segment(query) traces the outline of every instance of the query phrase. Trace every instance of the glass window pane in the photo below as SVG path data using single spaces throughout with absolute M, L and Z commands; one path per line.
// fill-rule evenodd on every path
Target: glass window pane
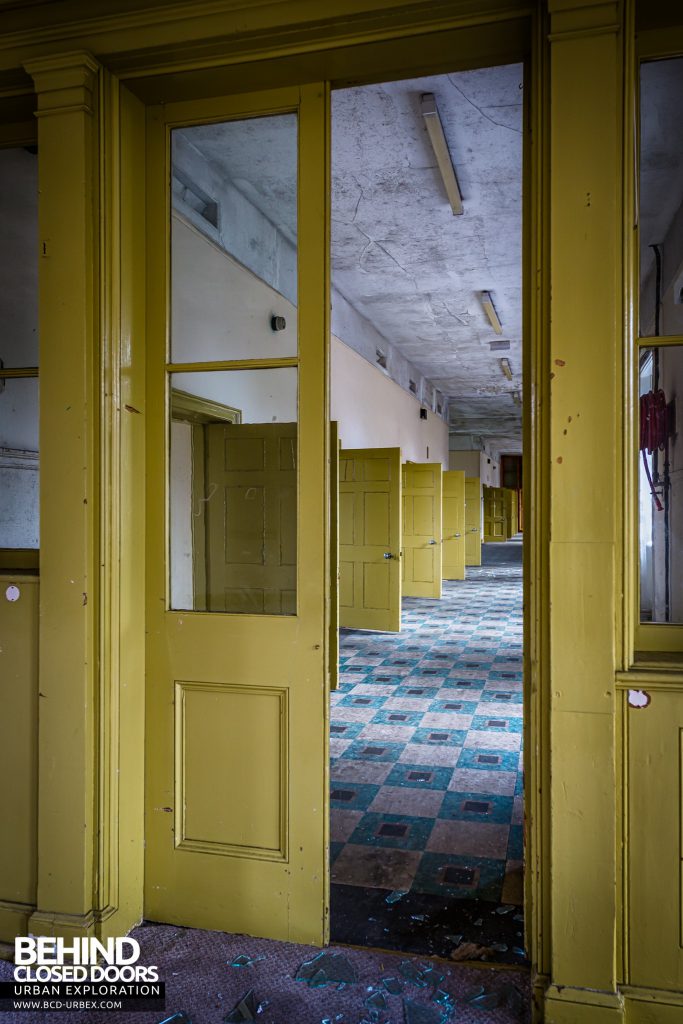
M 683 173 L 683 57 L 642 63 L 640 80 L 640 182 L 639 223 L 640 245 L 640 334 L 645 337 L 683 335 Z
M 170 404 L 170 554 L 171 608 L 181 610 L 282 615 L 296 615 L 297 475 L 297 370 L 293 368 L 172 374 Z
M 2 286 L 0 290 L 0 322 L 2 326 L 2 339 L 0 343 L 0 365 L 10 368 L 38 366 L 37 238 L 38 234 L 37 217 L 38 186 L 37 179 L 37 158 L 34 147 L 22 148 L 0 149 L 0 264 L 2 268 Z
M 38 549 L 39 540 L 38 386 L 38 378 L 19 378 L 0 380 L 0 548 L 21 549 Z
M 171 360 L 175 362 L 200 362 L 297 355 L 297 116 L 289 114 L 176 129 L 172 136 L 172 275 Z
M 641 349 L 639 372 L 640 410 L 639 495 L 640 615 L 643 623 L 683 623 L 683 346 L 674 345 Z

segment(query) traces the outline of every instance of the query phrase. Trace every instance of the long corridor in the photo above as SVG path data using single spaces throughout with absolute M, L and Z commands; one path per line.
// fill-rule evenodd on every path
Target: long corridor
M 442 600 L 404 599 L 400 635 L 342 630 L 339 690 L 331 696 L 331 874 L 338 904 L 348 908 L 354 901 L 353 886 L 374 903 L 393 892 L 404 892 L 412 908 L 468 901 L 469 907 L 509 908 L 522 903 L 522 542 L 483 545 L 483 566 L 467 569 L 466 581 L 445 581 Z

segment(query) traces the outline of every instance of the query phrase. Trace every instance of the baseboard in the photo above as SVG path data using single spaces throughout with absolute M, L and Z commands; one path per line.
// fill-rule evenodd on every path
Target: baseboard
M 549 985 L 545 992 L 543 1020 L 544 1024 L 625 1024 L 624 999 L 620 993 L 616 993 L 554 985 Z

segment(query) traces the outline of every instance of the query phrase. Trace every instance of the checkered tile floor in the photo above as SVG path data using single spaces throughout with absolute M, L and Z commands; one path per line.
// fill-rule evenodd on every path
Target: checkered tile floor
M 353 886 L 398 889 L 507 903 L 522 902 L 522 585 L 521 544 L 485 545 L 483 567 L 468 569 L 466 581 L 445 581 L 442 600 L 404 599 L 401 634 L 341 631 L 340 688 L 332 697 L 331 722 L 332 881 Z

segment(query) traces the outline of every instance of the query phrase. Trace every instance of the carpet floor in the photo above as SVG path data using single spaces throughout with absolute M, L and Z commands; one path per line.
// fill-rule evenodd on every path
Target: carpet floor
M 390 954 L 351 949 L 332 949 L 325 952 L 339 955 L 301 971 L 301 965 L 322 953 L 311 947 L 165 925 L 143 924 L 131 933 L 141 944 L 140 964 L 159 966 L 159 978 L 166 983 L 166 1011 L 125 1013 L 114 1010 L 87 1012 L 4 1012 L 2 1024 L 141 1024 L 156 1024 L 178 1012 L 187 1015 L 172 1024 L 221 1024 L 224 1020 L 245 1021 L 257 1019 L 262 1024 L 374 1024 L 456 1024 L 516 1024 L 529 1018 L 529 981 L 527 973 L 411 960 Z M 251 989 L 256 1016 L 232 1012 Z M 11 980 L 13 965 L 0 961 L 0 980 Z M 255 962 L 243 967 L 230 966 L 239 955 Z M 335 981 L 341 967 L 349 981 L 340 989 Z M 304 973 L 309 980 L 296 980 L 297 973 Z M 313 987 L 308 983 L 317 974 Z

